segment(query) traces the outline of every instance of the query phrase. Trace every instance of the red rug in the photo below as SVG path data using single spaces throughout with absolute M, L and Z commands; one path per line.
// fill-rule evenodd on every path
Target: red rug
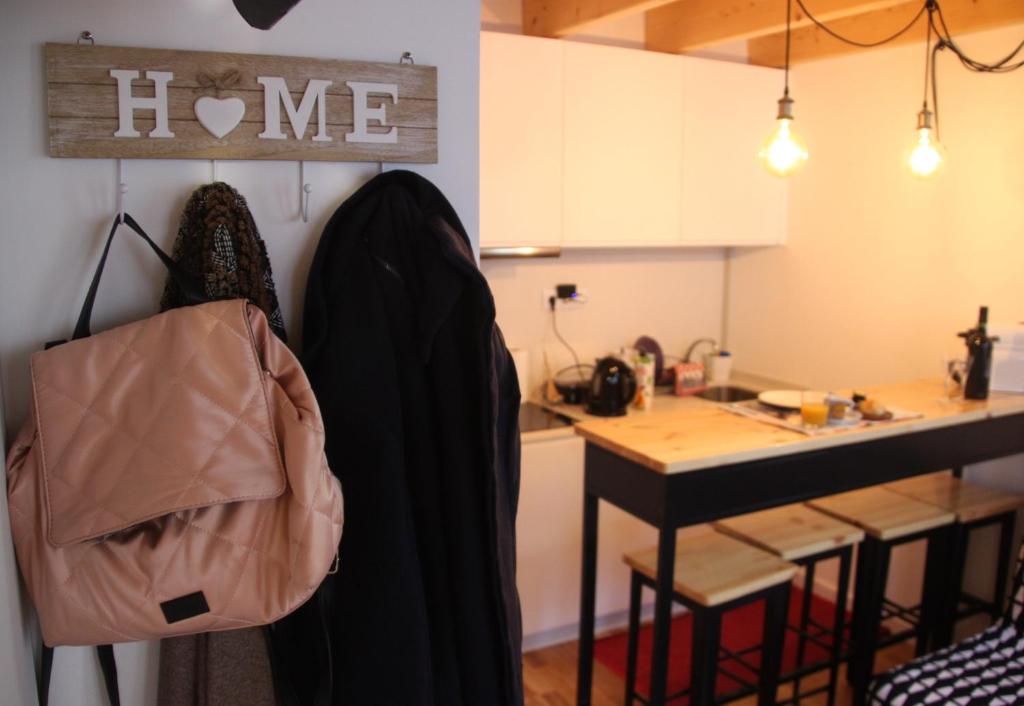
M 760 645 L 762 633 L 764 602 L 758 601 L 725 613 L 722 622 L 722 646 L 733 651 Z M 692 617 L 688 613 L 673 619 L 671 629 L 668 686 L 668 694 L 677 693 L 690 685 Z M 625 677 L 627 657 L 628 636 L 625 632 L 595 641 L 595 658 L 621 677 Z M 650 681 L 652 630 L 649 624 L 641 628 L 638 648 L 637 687 L 641 695 L 648 692 Z M 835 608 L 834 603 L 815 594 L 812 598 L 811 617 L 823 625 L 831 627 Z M 783 663 L 784 672 L 792 669 L 796 666 L 797 634 L 787 629 Z M 757 682 L 757 675 L 733 659 L 721 659 L 719 665 L 753 683 Z M 802 591 L 794 585 L 791 594 L 789 623 L 795 625 L 799 616 Z M 720 672 L 716 684 L 716 694 L 726 694 L 743 686 Z M 822 659 L 828 656 L 826 650 L 808 641 L 805 654 L 805 663 Z M 756 666 L 760 661 L 760 650 L 744 655 L 745 660 Z M 688 697 L 682 696 L 669 703 L 680 705 L 688 703 Z M 831 644 L 831 634 L 820 638 L 824 643 Z

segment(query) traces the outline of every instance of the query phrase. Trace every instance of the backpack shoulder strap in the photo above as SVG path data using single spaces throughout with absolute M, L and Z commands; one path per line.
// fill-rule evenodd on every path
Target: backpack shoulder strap
M 110 706 L 120 706 L 119 691 L 116 663 L 112 645 L 107 644 L 96 647 Z M 43 645 L 42 651 L 41 668 L 38 686 L 38 699 L 40 706 L 47 706 L 51 680 L 54 652 L 54 648 Z

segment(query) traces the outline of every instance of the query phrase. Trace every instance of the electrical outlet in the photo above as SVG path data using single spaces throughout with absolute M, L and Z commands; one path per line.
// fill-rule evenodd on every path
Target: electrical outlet
M 577 286 L 576 297 L 572 299 L 558 299 L 555 287 L 542 288 L 542 306 L 545 311 L 550 311 L 550 301 L 551 297 L 556 297 L 556 307 L 558 311 L 567 311 L 579 308 L 586 304 L 588 292 L 588 290 Z

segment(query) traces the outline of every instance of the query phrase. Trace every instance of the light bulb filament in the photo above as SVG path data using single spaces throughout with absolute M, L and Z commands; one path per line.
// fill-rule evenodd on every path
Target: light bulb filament
M 776 128 L 763 145 L 759 153 L 759 157 L 766 169 L 778 176 L 787 176 L 799 170 L 808 159 L 808 151 L 800 139 L 796 136 L 791 127 L 792 118 L 780 117 L 777 121 Z
M 910 151 L 908 159 L 908 166 L 914 175 L 920 177 L 928 177 L 932 175 L 942 166 L 944 159 L 941 147 L 932 137 L 931 130 L 927 127 L 920 127 L 918 131 L 917 141 Z

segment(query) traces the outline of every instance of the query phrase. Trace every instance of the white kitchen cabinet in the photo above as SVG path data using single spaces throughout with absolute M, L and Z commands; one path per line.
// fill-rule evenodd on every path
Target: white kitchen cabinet
M 783 89 L 782 73 L 776 69 L 687 57 L 681 57 L 683 72 L 682 91 L 686 106 L 684 114 L 681 202 L 681 242 L 690 245 L 770 245 L 785 242 L 788 181 L 769 174 L 756 158 L 759 147 L 775 126 L 777 103 Z
M 517 582 L 522 610 L 524 646 L 527 650 L 575 638 L 578 631 L 581 554 L 582 546 L 583 458 L 584 442 L 579 436 L 524 442 L 522 448 L 521 485 L 517 519 Z M 628 607 L 629 573 L 622 561 L 622 553 L 655 544 L 658 536 L 653 528 L 613 506 L 601 502 L 599 512 L 599 540 L 596 613 L 600 625 L 623 624 Z
M 680 240 L 680 194 L 682 190 L 683 124 L 683 67 L 680 57 L 659 53 L 564 41 L 564 227 L 563 246 L 615 246 L 675 244 Z
M 783 243 L 786 235 L 788 181 L 768 174 L 756 159 L 757 149 L 772 129 L 783 76 L 775 69 L 645 51 L 499 33 L 481 33 L 481 156 L 480 160 L 481 246 L 560 246 L 566 249 L 771 245 Z
M 480 246 L 533 246 L 560 245 L 562 232 L 562 159 L 563 87 L 561 42 L 502 33 L 482 32 L 481 37 L 480 136 Z

